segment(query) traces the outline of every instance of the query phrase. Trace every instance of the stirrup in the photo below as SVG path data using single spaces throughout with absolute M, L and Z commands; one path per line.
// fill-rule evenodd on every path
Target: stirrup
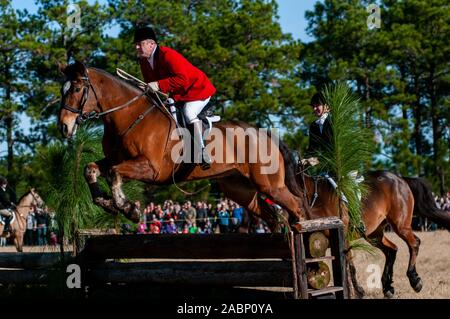
M 210 168 L 211 168 L 211 160 L 207 154 L 205 153 L 205 149 L 202 149 L 201 154 L 202 158 L 202 162 L 200 164 L 202 170 L 206 170 Z

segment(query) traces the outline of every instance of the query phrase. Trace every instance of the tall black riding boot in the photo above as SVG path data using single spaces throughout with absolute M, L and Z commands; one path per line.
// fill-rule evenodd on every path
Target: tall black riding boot
M 205 146 L 203 141 L 203 137 L 202 122 L 198 120 L 197 122 L 192 123 L 194 131 L 194 151 L 199 149 L 197 148 L 201 147 L 200 154 L 195 154 L 197 160 L 200 156 L 201 158 L 200 163 L 201 169 L 205 170 L 209 169 L 211 165 L 211 160 L 208 155 L 205 149 Z

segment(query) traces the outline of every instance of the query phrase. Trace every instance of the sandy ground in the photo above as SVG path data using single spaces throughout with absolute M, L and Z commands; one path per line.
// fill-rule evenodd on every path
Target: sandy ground
M 394 281 L 393 286 L 395 290 L 395 294 L 394 298 L 399 298 L 403 299 L 410 298 L 420 299 L 425 298 L 435 299 L 442 298 L 450 299 L 450 232 L 442 230 L 431 232 L 415 232 L 421 241 L 416 267 L 417 271 L 423 282 L 423 288 L 421 292 L 417 293 L 411 288 L 406 273 L 409 257 L 409 252 L 406 243 L 394 233 L 387 233 L 388 238 L 397 245 L 398 249 L 397 258 L 394 267 Z M 363 287 L 370 298 L 383 298 L 380 282 L 376 280 L 376 273 L 378 269 L 382 272 L 384 265 L 384 256 L 381 251 L 376 250 L 376 255 L 371 255 L 361 251 L 356 253 L 355 261 L 359 283 Z

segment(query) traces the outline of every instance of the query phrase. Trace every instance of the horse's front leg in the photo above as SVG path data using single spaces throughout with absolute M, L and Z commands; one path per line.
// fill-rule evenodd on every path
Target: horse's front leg
M 125 217 L 134 222 L 139 222 L 141 214 L 140 209 L 140 203 L 138 202 L 133 203 L 128 200 L 122 189 L 123 179 L 139 180 L 144 181 L 152 181 L 155 179 L 156 173 L 150 164 L 147 158 L 143 157 L 137 157 L 137 158 L 123 162 L 112 167 L 110 173 L 111 183 L 111 187 L 114 203 L 117 208 L 121 210 Z
M 84 173 L 85 178 L 89 186 L 93 201 L 97 205 L 101 207 L 107 212 L 115 216 L 121 211 L 115 207 L 114 202 L 112 198 L 102 191 L 98 183 L 98 177 L 102 176 L 106 177 L 106 174 L 108 170 L 107 159 L 103 159 L 96 162 L 92 162 L 86 165 Z

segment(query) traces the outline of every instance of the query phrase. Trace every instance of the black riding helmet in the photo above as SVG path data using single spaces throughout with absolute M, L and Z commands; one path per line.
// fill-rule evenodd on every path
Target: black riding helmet
M 152 28 L 147 26 L 139 26 L 135 29 L 134 38 L 134 43 L 136 43 L 144 40 L 151 39 L 157 42 L 156 34 Z
M 318 92 L 316 93 L 315 93 L 311 99 L 310 105 L 312 106 L 321 105 L 326 105 L 325 100 L 322 94 L 323 93 Z

